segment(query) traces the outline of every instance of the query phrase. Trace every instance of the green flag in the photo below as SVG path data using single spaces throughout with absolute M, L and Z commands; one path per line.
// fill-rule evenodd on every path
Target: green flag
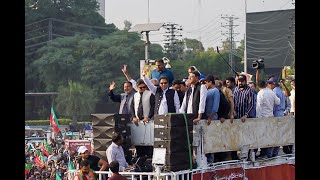
M 71 160 L 69 160 L 68 166 L 69 170 L 74 170 L 75 169 L 73 164 Z
M 62 180 L 62 179 L 58 173 L 56 171 L 56 180 Z

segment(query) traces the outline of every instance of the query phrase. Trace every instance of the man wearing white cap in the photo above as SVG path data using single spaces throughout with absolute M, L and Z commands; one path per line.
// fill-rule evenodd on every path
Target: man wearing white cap
M 78 163 L 79 165 L 81 162 L 81 161 L 86 159 L 88 160 L 90 164 L 90 168 L 94 170 L 95 171 L 105 171 L 106 169 L 109 165 L 106 161 L 94 155 L 90 155 L 89 151 L 88 150 L 85 146 L 80 146 L 78 150 L 78 153 L 81 158 L 79 158 Z M 98 165 L 102 166 L 99 169 Z

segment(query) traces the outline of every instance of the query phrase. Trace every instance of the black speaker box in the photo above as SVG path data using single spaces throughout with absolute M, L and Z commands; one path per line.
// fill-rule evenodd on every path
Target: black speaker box
M 111 138 L 109 139 L 102 139 L 94 138 L 93 140 L 94 146 L 94 150 L 97 151 L 106 151 L 108 147 L 112 144 L 112 140 Z
M 92 121 L 92 125 L 95 126 L 109 126 L 118 127 L 120 128 L 127 125 L 129 122 L 130 124 L 130 115 L 128 114 L 91 114 L 92 118 L 93 117 Z
M 169 114 L 171 113 L 164 115 L 154 115 L 154 124 L 156 125 L 160 125 L 168 127 L 175 127 L 186 126 L 185 119 L 183 114 Z M 185 114 L 186 116 L 188 126 L 193 126 L 193 119 L 195 118 L 195 114 Z
M 193 128 L 193 126 L 188 126 L 188 133 L 187 135 L 186 128 L 181 126 L 180 127 L 176 127 L 158 128 L 154 128 L 154 136 L 155 138 L 159 138 L 165 140 L 167 139 L 168 140 L 178 139 L 182 141 L 187 140 L 187 138 L 188 136 L 191 140 L 193 137 L 193 132 L 192 134 Z
M 184 164 L 188 164 L 190 163 L 190 159 L 188 151 L 184 151 L 186 152 L 170 153 L 166 153 L 165 162 L 166 165 L 169 166 L 174 166 Z M 192 158 L 192 154 L 191 153 L 191 158 Z M 191 160 L 192 163 L 192 159 Z
M 176 140 L 164 140 L 160 141 L 154 141 L 154 148 L 166 148 L 166 153 L 171 154 L 169 153 L 173 153 L 188 152 L 189 151 L 188 146 L 187 139 L 186 141 Z M 190 149 L 192 153 L 192 141 L 190 141 Z
M 168 172 L 172 171 L 174 172 L 184 170 L 188 170 L 190 165 L 186 163 L 184 164 L 183 164 L 172 166 L 166 166 L 164 167 L 164 171 Z
M 130 127 L 128 126 L 124 127 L 120 129 L 121 128 L 116 128 L 109 126 L 93 126 L 93 137 L 96 138 L 112 138 L 115 132 L 121 133 L 124 137 L 132 135 L 131 134 Z

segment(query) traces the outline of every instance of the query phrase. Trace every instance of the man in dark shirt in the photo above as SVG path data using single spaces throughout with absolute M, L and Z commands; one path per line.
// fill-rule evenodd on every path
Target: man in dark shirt
M 127 178 L 119 174 L 119 165 L 118 161 L 112 161 L 110 164 L 110 170 L 112 171 L 112 175 L 109 179 L 108 177 L 108 180 L 127 180 Z
M 105 171 L 106 169 L 109 165 L 105 160 L 101 159 L 98 157 L 90 154 L 88 150 L 85 146 L 80 146 L 78 150 L 78 153 L 81 158 L 78 159 L 78 164 L 80 164 L 82 160 L 88 159 L 86 160 L 88 160 L 90 164 L 90 168 L 94 170 L 95 171 Z M 100 169 L 98 166 L 99 164 L 101 167 Z
M 113 91 L 115 87 L 115 83 L 114 81 L 110 84 L 109 88 L 109 92 L 108 94 L 110 98 L 113 102 L 118 102 L 120 103 L 119 114 L 128 114 L 132 115 L 129 117 L 132 117 L 134 113 L 133 110 L 133 98 L 136 91 L 134 90 L 131 82 L 129 81 L 124 82 L 123 87 L 124 93 L 115 95 Z
M 241 119 L 242 122 L 245 122 L 246 118 L 253 118 L 250 113 L 251 111 L 254 107 L 254 93 L 252 89 L 247 85 L 246 76 L 244 75 L 240 75 L 238 78 L 238 85 L 239 86 L 235 87 L 234 93 L 235 109 L 236 114 L 236 118 Z

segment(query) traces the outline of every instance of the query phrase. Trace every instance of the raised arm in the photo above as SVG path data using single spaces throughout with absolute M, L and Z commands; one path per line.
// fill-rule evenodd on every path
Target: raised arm
M 125 76 L 128 82 L 129 81 L 132 79 L 130 75 L 129 75 L 127 71 L 127 66 L 129 65 L 124 64 L 122 70 L 122 71 Z
M 121 102 L 121 95 L 115 95 L 113 92 L 113 91 L 115 87 L 115 81 L 113 81 L 110 83 L 108 95 L 113 102 Z
M 149 89 L 152 93 L 154 96 L 156 93 L 157 87 L 153 85 L 153 83 L 149 80 L 150 79 L 145 76 L 146 74 L 146 73 L 143 69 L 142 72 L 143 79 Z
M 285 84 L 283 80 L 280 80 L 280 82 L 283 86 L 285 89 L 285 93 L 284 93 L 286 97 L 290 96 L 291 94 L 288 88 Z
M 129 80 L 132 84 L 132 87 L 137 91 L 136 81 L 133 79 L 131 77 L 128 73 L 127 70 L 127 66 L 129 65 L 124 64 L 122 70 L 122 71 L 125 76 L 128 82 Z

